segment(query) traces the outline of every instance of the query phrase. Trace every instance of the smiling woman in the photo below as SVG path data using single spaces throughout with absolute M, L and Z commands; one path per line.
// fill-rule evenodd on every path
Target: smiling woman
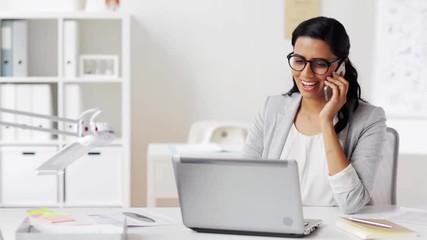
M 349 58 L 350 40 L 343 25 L 335 19 L 324 17 L 316 17 L 303 22 L 293 31 L 292 40 L 293 52 L 286 57 L 291 68 L 294 84 L 287 94 L 268 97 L 264 107 L 257 116 L 247 137 L 242 157 L 270 159 L 294 159 L 298 162 L 303 205 L 339 206 L 344 213 L 355 213 L 370 201 L 375 171 L 381 158 L 380 153 L 384 144 L 386 125 L 385 113 L 382 108 L 373 106 L 361 99 L 361 90 L 357 81 L 358 75 Z M 325 88 L 330 88 L 333 94 L 325 100 Z

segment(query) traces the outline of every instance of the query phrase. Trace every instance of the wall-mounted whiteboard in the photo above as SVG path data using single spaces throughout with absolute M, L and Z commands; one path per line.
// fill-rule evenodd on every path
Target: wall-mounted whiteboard
M 372 96 L 375 104 L 383 107 L 389 117 L 414 117 L 427 118 L 427 1 L 423 0 L 379 0 L 377 9 L 378 13 L 377 30 L 375 53 L 375 72 L 372 87 L 373 85 Z

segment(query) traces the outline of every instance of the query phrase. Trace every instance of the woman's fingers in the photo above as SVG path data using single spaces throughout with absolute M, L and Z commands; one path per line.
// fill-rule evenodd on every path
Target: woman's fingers
M 336 85 L 339 90 L 339 98 L 344 99 L 345 101 L 347 94 L 349 82 L 346 80 L 341 76 L 334 72 L 333 73 L 333 77 L 327 77 L 327 80 L 331 83 L 335 85 Z

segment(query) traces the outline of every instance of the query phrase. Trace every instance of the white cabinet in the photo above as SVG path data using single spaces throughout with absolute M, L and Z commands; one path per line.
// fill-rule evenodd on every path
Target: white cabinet
M 154 143 L 148 145 L 147 162 L 147 207 L 174 207 L 179 206 L 178 194 L 177 191 L 175 178 L 173 169 L 172 158 L 174 154 L 180 154 L 176 150 L 176 148 L 186 148 L 185 155 L 189 156 L 198 157 L 231 158 L 238 158 L 241 154 L 238 152 L 211 152 L 204 150 L 204 152 L 200 152 L 200 146 L 193 151 L 189 151 L 190 147 L 195 147 L 194 144 L 176 144 L 172 143 L 168 144 L 158 144 Z
M 57 152 L 57 146 L 51 146 L 34 147 L 26 146 L 11 146 L 9 147 L 0 147 L 0 179 L 1 201 L 3 206 L 36 206 L 40 205 L 45 206 L 56 206 L 58 199 L 58 176 L 53 175 L 43 176 L 37 176 L 34 170 L 37 167 Z
M 122 160 L 121 153 L 121 147 L 110 147 L 108 148 L 99 148 L 95 149 L 68 167 L 65 174 L 65 201 L 68 206 L 86 206 L 90 205 L 95 206 L 100 206 L 119 205 L 121 201 L 121 196 L 122 168 L 121 164 Z
M 42 192 L 39 188 L 47 189 L 42 198 L 29 198 L 25 195 L 11 195 L 7 193 L 25 186 L 24 181 L 15 181 L 16 176 L 14 170 L 16 157 L 4 150 L 13 147 L 18 152 L 32 146 L 60 148 L 75 140 L 75 137 L 42 133 L 34 131 L 1 127 L 0 135 L 1 163 L 0 170 L 2 174 L 0 205 L 16 204 L 24 206 L 42 205 L 54 203 L 59 206 L 91 206 L 95 205 L 125 207 L 130 206 L 130 16 L 124 13 L 112 12 L 98 13 L 77 12 L 73 13 L 0 13 L 0 18 L 2 39 L 11 36 L 4 36 L 5 22 L 26 21 L 27 51 L 25 60 L 27 68 L 24 74 L 17 74 L 1 71 L 0 82 L 0 107 L 74 119 L 87 109 L 98 108 L 103 112 L 95 118 L 95 122 L 107 122 L 115 131 L 117 138 L 108 146 L 94 150 L 91 155 L 85 156 L 71 164 L 62 176 L 34 176 L 35 170 L 46 158 L 38 158 L 35 162 L 21 155 L 20 161 L 26 166 L 19 169 L 21 175 L 30 178 L 34 191 Z M 65 123 L 39 122 L 25 118 L 25 124 L 34 124 L 61 130 L 72 130 L 74 126 Z M 0 121 L 23 123 L 19 118 L 9 114 L 0 113 Z M 20 45 L 14 44 L 12 36 L 11 45 L 2 48 L 2 54 L 13 54 Z M 84 69 L 91 70 L 82 74 L 81 59 L 89 58 Z M 54 179 L 53 183 L 44 182 L 50 178 Z

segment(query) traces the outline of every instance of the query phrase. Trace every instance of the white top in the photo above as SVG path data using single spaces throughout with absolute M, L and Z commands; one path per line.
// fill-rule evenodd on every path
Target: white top
M 280 159 L 292 159 L 297 161 L 300 181 L 302 203 L 306 206 L 337 206 L 332 193 L 339 191 L 349 182 L 358 181 L 358 177 L 352 165 L 351 164 L 346 168 L 333 176 L 329 176 L 327 161 L 322 134 L 307 136 L 301 133 L 296 129 L 295 124 L 292 124 L 291 128 L 284 147 Z

